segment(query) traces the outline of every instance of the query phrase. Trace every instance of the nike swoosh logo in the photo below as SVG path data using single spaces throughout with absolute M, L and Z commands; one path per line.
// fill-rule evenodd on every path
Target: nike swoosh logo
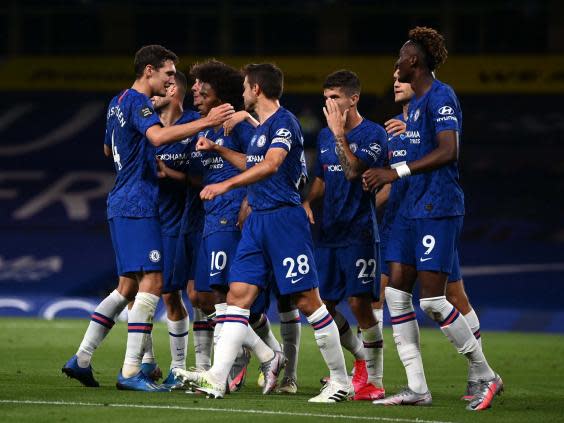
M 291 283 L 294 284 L 298 282 L 304 278 L 303 277 L 296 279 L 297 280 L 291 279 Z
M 361 280 L 361 284 L 364 284 L 362 285 L 370 283 L 373 281 L 370 279 L 368 280 Z
M 321 149 L 321 153 L 324 153 L 328 151 L 330 149 Z
M 217 275 L 221 273 L 221 271 L 217 272 L 214 272 L 209 274 L 210 277 L 213 276 Z
M 432 256 L 431 258 L 427 258 L 423 259 L 425 258 L 420 258 L 420 262 L 424 262 L 430 260 L 432 260 Z

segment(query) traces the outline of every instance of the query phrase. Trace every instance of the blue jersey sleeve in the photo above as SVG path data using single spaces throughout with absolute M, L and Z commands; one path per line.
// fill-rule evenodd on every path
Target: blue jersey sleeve
M 369 167 L 382 167 L 384 164 L 385 154 L 382 154 L 387 141 L 387 135 L 384 129 L 378 125 L 373 125 L 363 138 L 363 141 L 358 146 L 356 152 L 353 153 Z
M 150 101 L 150 100 L 143 101 L 139 99 L 132 104 L 130 113 L 131 113 L 132 124 L 144 137 L 147 130 L 152 126 L 157 125 L 161 125 L 160 119 L 157 114 L 154 110 Z
M 446 89 L 441 89 L 430 98 L 428 106 L 431 119 L 434 129 L 435 135 L 442 131 L 449 130 L 460 131 L 460 126 L 461 122 L 459 121 L 461 114 L 460 106 L 453 92 Z
M 252 138 L 255 133 L 255 129 L 252 125 L 245 122 L 242 122 L 234 128 L 233 136 L 235 143 L 238 147 L 240 152 L 246 153 L 248 147 Z
M 269 148 L 281 148 L 289 152 L 295 144 L 301 142 L 301 138 L 299 134 L 295 129 L 294 125 L 291 121 L 284 119 L 272 126 L 271 131 L 271 140 Z

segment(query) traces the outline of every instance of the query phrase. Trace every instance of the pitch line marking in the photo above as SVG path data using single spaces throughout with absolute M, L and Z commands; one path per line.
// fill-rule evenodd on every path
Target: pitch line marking
M 201 411 L 266 415 L 286 416 L 293 417 L 316 417 L 338 419 L 348 419 L 374 421 L 396 422 L 419 423 L 453 423 L 455 422 L 416 419 L 377 417 L 360 416 L 337 414 L 326 414 L 316 413 L 276 411 L 247 409 L 194 407 L 186 406 L 150 405 L 146 405 L 111 403 L 68 402 L 66 401 L 46 401 L 24 400 L 0 400 L 0 404 L 16 404 L 39 405 L 82 406 L 145 409 L 179 410 L 184 411 Z

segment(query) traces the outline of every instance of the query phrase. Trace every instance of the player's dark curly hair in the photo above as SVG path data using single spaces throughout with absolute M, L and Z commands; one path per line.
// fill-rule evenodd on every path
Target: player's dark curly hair
M 445 44 L 444 37 L 439 32 L 432 28 L 424 27 L 416 27 L 411 29 L 408 34 L 409 40 L 418 46 L 424 57 L 425 62 L 430 71 L 434 71 L 446 61 L 448 54 Z
M 334 72 L 327 76 L 325 81 L 323 85 L 323 89 L 340 88 L 344 91 L 346 95 L 351 96 L 355 94 L 360 94 L 361 88 L 361 84 L 359 79 L 356 73 L 348 70 L 343 69 Z
M 141 48 L 136 52 L 134 60 L 134 68 L 137 79 L 143 75 L 144 70 L 147 65 L 152 65 L 156 70 L 163 66 L 165 61 L 170 60 L 175 64 L 178 63 L 178 56 L 173 52 L 160 45 L 148 45 Z
M 243 110 L 243 76 L 240 71 L 222 62 L 212 59 L 202 63 L 196 63 L 190 70 L 190 76 L 203 82 L 207 83 L 211 86 L 222 103 L 229 103 L 233 106 L 235 110 Z

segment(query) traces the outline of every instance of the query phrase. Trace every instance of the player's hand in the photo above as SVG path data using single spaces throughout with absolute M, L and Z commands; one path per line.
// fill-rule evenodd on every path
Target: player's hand
M 385 122 L 385 129 L 388 134 L 393 137 L 401 134 L 406 132 L 407 124 L 401 120 L 397 119 L 391 119 Z
M 309 202 L 305 201 L 304 201 L 302 205 L 305 210 L 307 216 L 309 221 L 311 225 L 315 224 L 314 215 L 310 205 Z
M 367 191 L 371 191 L 384 185 L 392 182 L 398 179 L 399 177 L 397 173 L 394 169 L 378 168 L 370 168 L 363 173 L 362 178 L 363 189 Z
M 232 105 L 228 103 L 225 103 L 211 109 L 206 117 L 210 126 L 216 126 L 220 125 L 227 120 L 233 115 L 235 111 Z
M 199 151 L 212 151 L 215 147 L 215 143 L 209 139 L 205 137 L 200 137 L 197 142 L 196 145 L 196 150 Z
M 166 170 L 168 169 L 168 168 L 164 162 L 160 159 L 157 158 L 156 160 L 157 164 L 157 174 L 158 178 L 166 178 L 167 176 Z
M 223 183 L 218 183 L 216 184 L 207 185 L 203 188 L 200 193 L 200 198 L 205 201 L 208 200 L 212 200 L 218 196 L 223 194 L 228 191 L 228 186 Z
M 235 126 L 240 123 L 246 120 L 247 116 L 248 116 L 248 112 L 244 111 L 238 111 L 231 115 L 231 117 L 223 123 L 224 133 L 226 136 L 230 135 L 230 134 Z
M 344 130 L 348 112 L 348 109 L 341 113 L 338 106 L 337 102 L 333 99 L 330 98 L 326 100 L 326 105 L 323 109 L 324 114 L 326 118 L 327 122 L 329 128 L 336 138 L 344 136 Z

